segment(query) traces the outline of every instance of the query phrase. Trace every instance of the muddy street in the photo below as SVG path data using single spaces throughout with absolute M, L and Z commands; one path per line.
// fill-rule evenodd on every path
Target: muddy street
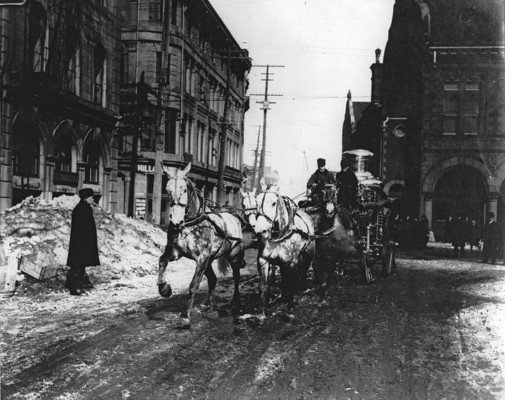
M 399 254 L 396 273 L 386 278 L 380 277 L 371 285 L 363 284 L 356 264 L 348 266 L 329 291 L 328 304 L 309 294 L 298 296 L 294 322 L 286 320 L 283 305 L 272 305 L 272 314 L 263 326 L 254 317 L 258 301 L 255 265 L 250 262 L 243 275 L 241 289 L 244 308 L 242 317 L 234 321 L 229 305 L 233 285 L 231 277 L 219 278 L 217 290 L 218 310 L 198 307 L 193 316 L 191 330 L 179 330 L 179 313 L 184 304 L 192 270 L 167 272 L 167 281 L 175 273 L 181 283 L 170 300 L 158 297 L 154 274 L 133 282 L 116 282 L 100 285 L 89 296 L 76 299 L 61 291 L 31 297 L 22 295 L 3 300 L 0 307 L 3 336 L 2 353 L 2 399 L 505 399 L 505 266 L 481 264 L 476 259 L 454 260 L 440 249 L 408 254 Z M 206 296 L 203 287 L 196 299 L 200 305 Z

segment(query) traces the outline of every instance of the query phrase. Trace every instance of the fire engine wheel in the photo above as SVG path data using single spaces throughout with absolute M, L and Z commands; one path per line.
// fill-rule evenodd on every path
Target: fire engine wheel
M 373 259 L 371 258 L 365 254 L 363 254 L 361 259 L 360 261 L 360 265 L 362 269 L 365 282 L 369 284 L 370 283 L 374 282 L 375 279 L 372 271 Z
M 382 270 L 384 275 L 387 276 L 391 274 L 395 266 L 394 252 L 394 248 L 392 244 L 388 244 L 383 246 L 382 253 Z

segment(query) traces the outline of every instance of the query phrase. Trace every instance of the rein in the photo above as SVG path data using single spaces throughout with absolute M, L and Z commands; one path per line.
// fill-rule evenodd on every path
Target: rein
M 276 232 L 279 236 L 271 241 L 278 242 L 284 240 L 292 234 L 299 231 L 298 229 L 293 229 L 293 224 L 296 213 L 297 208 L 294 202 L 289 199 L 288 200 L 292 202 L 292 207 L 285 206 L 288 214 L 288 219 L 286 224 L 283 228 L 278 231 L 274 231 L 273 227 L 278 218 L 279 212 L 280 202 L 282 201 L 286 202 L 286 198 L 276 193 L 278 200 L 275 213 L 273 219 L 266 215 L 263 209 L 265 198 L 267 196 L 263 196 L 261 206 L 257 208 L 262 211 L 257 213 L 257 216 L 263 216 L 272 226 L 272 232 Z M 300 233 L 305 234 L 301 230 Z

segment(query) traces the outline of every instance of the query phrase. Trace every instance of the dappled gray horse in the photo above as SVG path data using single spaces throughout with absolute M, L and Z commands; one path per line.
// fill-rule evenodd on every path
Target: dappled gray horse
M 182 257 L 186 257 L 196 262 L 195 272 L 189 288 L 189 300 L 186 307 L 181 313 L 181 317 L 183 326 L 189 327 L 195 294 L 199 287 L 203 274 L 208 278 L 208 296 L 205 304 L 214 305 L 213 296 L 217 280 L 211 265 L 217 258 L 220 271 L 225 272 L 228 265 L 224 260 L 228 261 L 232 268 L 235 288 L 232 302 L 236 313 L 240 308 L 240 297 L 239 288 L 240 270 L 244 265 L 244 250 L 241 221 L 231 213 L 207 211 L 202 208 L 203 198 L 197 191 L 190 179 L 186 176 L 191 167 L 191 163 L 183 170 L 176 168 L 163 168 L 168 177 L 166 188 L 169 198 L 169 225 L 167 229 L 167 242 L 164 253 L 159 260 L 159 275 L 158 279 L 159 293 L 164 297 L 170 297 L 172 291 L 170 286 L 165 280 L 165 272 L 168 262 L 174 261 Z

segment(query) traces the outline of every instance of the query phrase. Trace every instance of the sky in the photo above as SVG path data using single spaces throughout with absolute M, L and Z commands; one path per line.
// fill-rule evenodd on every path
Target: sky
M 258 101 L 262 101 L 265 90 L 265 65 L 271 65 L 268 93 L 283 96 L 268 96 L 273 103 L 267 113 L 266 165 L 279 173 L 282 193 L 291 197 L 305 192 L 305 184 L 311 173 L 315 171 L 317 157 L 325 158 L 328 170 L 338 171 L 341 157 L 341 137 L 347 93 L 350 89 L 354 101 L 369 101 L 371 90 L 371 66 L 375 61 L 375 49 L 380 48 L 384 52 L 393 11 L 394 0 L 210 0 L 210 2 L 240 46 L 249 51 L 253 66 L 249 74 L 250 107 L 245 116 L 245 131 L 244 162 L 249 165 L 253 164 L 258 135 L 263 128 L 263 111 Z

